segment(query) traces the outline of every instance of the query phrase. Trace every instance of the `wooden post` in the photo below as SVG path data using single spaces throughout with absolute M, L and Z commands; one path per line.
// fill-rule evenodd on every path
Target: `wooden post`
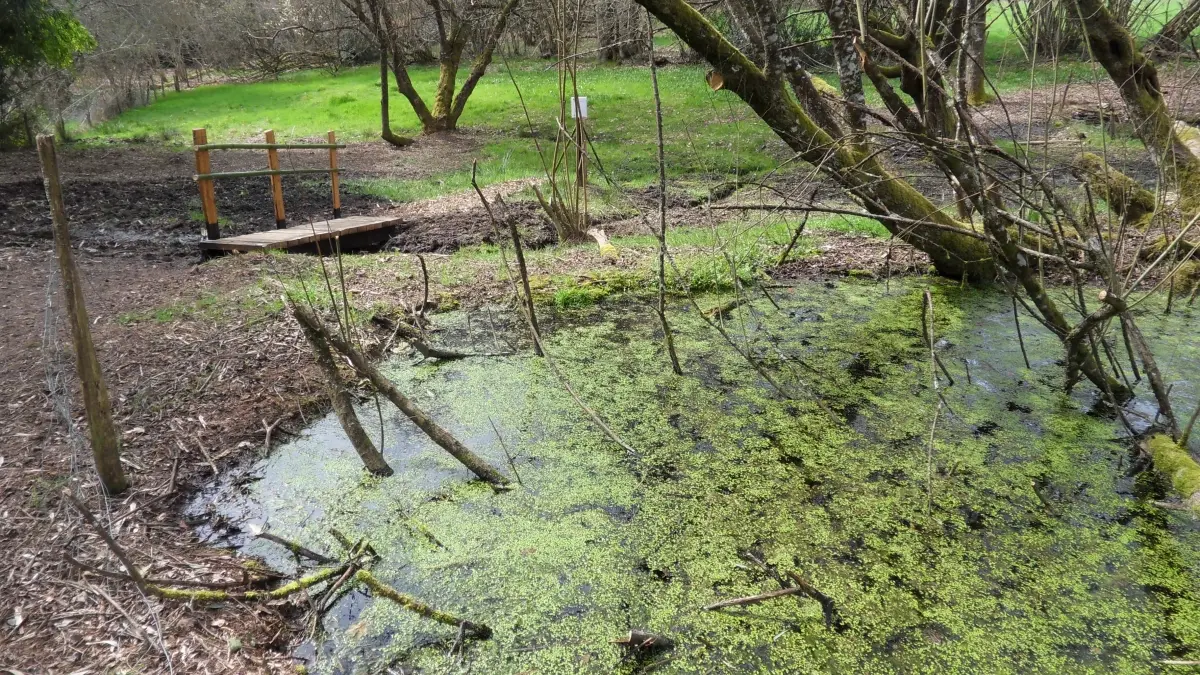
M 119 457 L 119 438 L 111 417 L 110 401 L 92 339 L 84 301 L 82 286 L 72 253 L 57 164 L 56 150 L 53 136 L 41 135 L 36 140 L 42 167 L 46 193 L 51 209 L 53 232 L 76 356 L 76 366 L 82 389 L 90 439 L 96 468 L 103 488 L 108 495 L 119 494 L 128 488 L 129 483 L 122 469 Z
M 282 176 L 277 174 L 270 177 L 276 224 L 277 228 L 286 228 L 286 218 L 282 190 Z M 278 150 L 274 148 L 268 148 L 268 161 L 269 169 L 275 171 L 280 170 Z M 273 130 L 266 130 L 265 135 L 266 144 L 275 144 L 276 138 Z
M 340 182 L 339 178 L 338 165 L 337 148 L 332 146 L 329 150 L 333 207 L 333 214 L 334 218 L 341 218 L 340 193 L 339 188 Z M 327 137 L 329 145 L 336 145 L 336 139 L 335 132 L 330 130 Z
M 218 240 L 220 236 L 215 200 L 215 189 L 211 179 L 199 179 L 198 185 L 206 227 L 206 235 L 209 240 Z M 203 175 L 211 173 L 211 164 L 208 150 L 195 150 L 197 174 Z M 193 143 L 198 146 L 207 144 L 206 130 L 201 128 L 193 129 Z

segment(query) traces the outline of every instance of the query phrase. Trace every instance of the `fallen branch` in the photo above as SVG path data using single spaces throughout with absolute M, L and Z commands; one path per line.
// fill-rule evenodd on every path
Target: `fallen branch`
M 1186 507 L 1196 516 L 1200 516 L 1200 466 L 1187 450 L 1177 444 L 1166 434 L 1156 434 L 1143 442 L 1142 447 L 1150 457 L 1156 470 L 1169 480 L 1173 489 L 1182 499 Z
M 374 316 L 372 321 L 387 329 L 392 330 L 403 340 L 409 344 L 425 358 L 432 358 L 442 360 L 453 360 L 477 356 L 501 356 L 507 354 L 495 354 L 491 353 L 479 354 L 452 351 L 433 346 L 426 342 L 424 335 L 417 329 L 402 321 L 395 321 L 389 318 L 381 316 Z
M 338 562 L 334 559 L 329 557 L 312 551 L 296 542 L 265 532 L 261 532 L 256 535 L 259 538 L 273 542 L 285 547 L 296 556 L 307 558 L 321 564 L 334 564 Z
M 436 609 L 396 590 L 378 579 L 370 572 L 366 570 L 359 570 L 355 575 L 357 580 L 361 582 L 377 594 L 390 600 L 411 611 L 443 624 L 457 627 L 461 626 L 466 631 L 481 639 L 489 639 L 492 635 L 492 629 L 484 624 L 475 623 Z
M 139 570 L 134 566 L 126 553 L 116 542 L 108 531 L 99 522 L 87 507 L 74 496 L 69 489 L 64 488 L 61 493 L 65 499 L 69 501 L 83 518 L 99 535 L 110 550 L 118 559 L 129 575 L 132 581 L 140 587 L 144 587 L 145 581 Z
M 298 304 L 293 304 L 293 312 L 299 322 L 319 335 L 336 350 L 348 358 L 359 375 L 367 378 L 377 390 L 382 393 L 431 439 L 481 479 L 497 487 L 507 487 L 510 483 L 501 473 L 466 447 L 451 434 L 435 422 L 407 398 L 390 380 L 371 365 L 364 355 L 326 327 L 311 311 Z
M 346 569 L 346 564 L 335 567 L 325 568 L 272 590 L 264 591 L 251 590 L 242 592 L 234 592 L 212 589 L 201 589 L 189 590 L 170 588 L 154 585 L 146 585 L 146 591 L 151 594 L 166 599 L 181 601 L 218 602 L 234 600 L 250 602 L 278 600 L 326 581 L 340 574 Z
M 841 618 L 834 602 L 831 598 L 815 588 L 795 571 L 788 571 L 787 575 L 802 591 L 806 595 L 820 604 L 824 617 L 826 628 L 841 631 L 845 630 L 846 624 Z
M 313 350 L 317 363 L 325 377 L 330 398 L 335 412 L 349 440 L 365 466 L 372 474 L 383 476 L 391 476 L 394 472 L 363 428 L 354 409 L 352 398 L 339 372 L 329 348 L 331 334 L 309 312 L 298 303 L 291 302 L 294 314 Z M 312 322 L 306 321 L 304 317 L 314 318 Z
M 740 606 L 754 604 L 776 598 L 806 592 L 798 586 L 793 586 L 752 596 L 741 597 L 718 602 L 703 607 L 704 610 L 711 611 L 733 606 Z

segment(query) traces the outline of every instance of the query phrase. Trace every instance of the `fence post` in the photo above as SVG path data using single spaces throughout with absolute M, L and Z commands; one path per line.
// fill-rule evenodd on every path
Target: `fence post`
M 270 176 L 275 217 L 277 228 L 286 228 L 286 219 L 282 189 L 282 176 L 277 174 Z M 276 171 L 280 170 L 278 150 L 274 148 L 268 148 L 268 165 L 270 170 Z M 274 130 L 266 130 L 265 135 L 266 144 L 276 144 L 276 139 Z
M 341 218 L 340 194 L 339 187 L 340 183 L 339 179 L 337 149 L 336 147 L 329 148 L 330 162 L 330 170 L 332 190 L 333 210 L 334 218 Z M 336 145 L 336 136 L 334 130 L 329 130 L 327 136 L 329 145 Z
M 119 460 L 119 436 L 112 421 L 110 400 L 90 332 L 90 322 L 85 308 L 82 285 L 72 253 L 57 164 L 56 151 L 53 136 L 42 135 L 37 138 L 38 151 L 42 166 L 45 188 L 51 211 L 54 240 L 76 356 L 77 373 L 80 379 L 91 445 L 97 471 L 105 493 L 111 496 L 123 492 L 130 485 Z
M 209 240 L 218 240 L 220 236 L 215 200 L 215 190 L 211 179 L 198 179 L 198 185 L 206 227 L 206 235 Z M 211 164 L 208 150 L 195 150 L 197 174 L 211 174 Z M 206 130 L 203 128 L 193 129 L 193 142 L 195 146 L 201 146 L 207 144 Z

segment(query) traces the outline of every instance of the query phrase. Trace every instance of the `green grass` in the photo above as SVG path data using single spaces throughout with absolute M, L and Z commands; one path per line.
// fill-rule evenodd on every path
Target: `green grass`
M 274 81 L 209 85 L 167 96 L 148 106 L 131 110 L 80 134 L 86 142 L 110 139 L 188 146 L 191 128 L 206 127 L 211 142 L 260 140 L 262 131 L 272 127 L 281 141 L 323 140 L 326 130 L 335 129 L 343 141 L 379 141 L 378 69 L 370 65 L 334 75 L 318 70 L 287 74 Z M 704 184 L 718 183 L 733 175 L 757 175 L 778 166 L 790 153 L 749 108 L 727 91 L 711 92 L 704 82 L 705 65 L 663 67 L 660 71 L 669 177 Z M 656 152 L 652 91 L 647 67 L 590 64 L 579 70 L 578 91 L 589 98 L 589 130 L 600 162 L 593 164 L 595 183 L 602 183 L 605 174 L 622 185 L 641 187 L 655 180 Z M 543 168 L 506 64 L 495 63 L 477 87 L 459 124 L 483 140 L 478 155 L 481 184 L 542 176 Z M 461 166 L 405 179 L 346 179 L 346 188 L 404 203 L 464 191 L 470 188 L 470 163 L 464 158 Z M 988 53 L 990 80 L 1001 95 L 1028 89 L 1031 81 L 1030 67 L 1009 24 L 1010 15 L 993 4 Z M 549 61 L 525 60 L 510 62 L 539 138 L 552 139 L 556 130 L 556 72 L 548 69 Z M 1042 57 L 1032 74 L 1033 86 L 1087 86 L 1094 78 L 1107 79 L 1094 65 L 1069 58 L 1050 63 Z M 421 131 L 414 112 L 392 87 L 391 124 L 398 133 L 414 135 Z M 416 66 L 409 69 L 415 87 L 429 101 L 436 83 L 437 68 Z M 660 34 L 655 40 L 662 48 L 674 43 L 674 35 Z M 837 76 L 827 71 L 816 75 L 836 88 Z M 1143 34 L 1158 30 L 1154 20 L 1142 24 Z M 868 103 L 881 105 L 868 83 Z M 401 151 L 396 160 L 409 162 Z
M 366 66 L 333 76 L 321 70 L 293 73 L 271 82 L 211 85 L 169 95 L 154 104 L 128 112 L 83 133 L 85 140 L 112 139 L 172 143 L 181 147 L 190 143 L 190 128 L 205 127 L 211 142 L 258 140 L 263 129 L 274 128 L 280 141 L 323 138 L 325 131 L 335 129 L 341 139 L 355 142 L 378 139 L 378 70 Z M 705 67 L 663 67 L 660 75 L 669 170 L 673 176 L 752 174 L 773 168 L 785 154 L 783 147 L 747 107 L 731 99 L 725 92 L 711 92 L 704 83 Z M 579 91 L 589 97 L 589 130 L 602 167 L 614 180 L 631 185 L 647 185 L 654 177 L 656 151 L 651 88 L 647 68 L 600 65 L 579 70 Z M 542 166 L 515 90 L 503 64 L 496 64 L 479 84 L 460 122 L 460 127 L 485 131 L 485 143 L 480 152 L 480 169 L 486 182 L 541 175 Z M 556 127 L 556 73 L 539 60 L 511 64 L 539 138 L 552 140 Z M 348 181 L 349 186 L 403 202 L 469 189 L 470 169 L 466 167 L 412 182 Z M 391 125 L 398 133 L 417 134 L 420 129 L 414 113 L 393 89 Z M 437 74 L 436 67 L 411 67 L 412 81 L 423 96 L 432 96 Z M 601 179 L 599 166 L 593 165 L 597 180 Z
M 883 238 L 890 238 L 890 232 L 878 221 L 858 216 L 831 215 L 826 217 L 816 218 L 810 218 L 807 228 L 815 230 L 831 230 L 851 234 L 862 234 L 874 237 Z

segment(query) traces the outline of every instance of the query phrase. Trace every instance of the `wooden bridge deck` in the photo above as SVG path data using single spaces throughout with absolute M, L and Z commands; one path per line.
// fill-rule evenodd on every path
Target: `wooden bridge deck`
M 331 240 L 335 237 L 345 238 L 350 235 L 361 234 L 393 228 L 401 222 L 400 218 L 393 216 L 352 216 L 329 220 L 315 221 L 285 228 L 252 233 L 213 240 L 202 240 L 199 245 L 203 250 L 217 252 L 244 252 L 271 249 L 287 249 L 307 247 L 316 243 Z

